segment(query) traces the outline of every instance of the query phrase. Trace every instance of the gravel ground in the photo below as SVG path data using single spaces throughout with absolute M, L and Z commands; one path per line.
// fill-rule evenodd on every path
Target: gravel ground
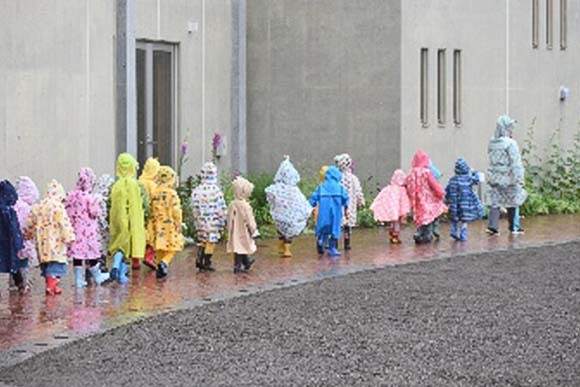
M 464 386 L 580 385 L 580 320 L 580 242 L 516 251 L 485 254 L 386 268 L 254 295 L 151 318 L 46 352 L 12 368 L 0 371 L 0 383 L 45 386 L 253 385 L 264 386 L 309 385 L 419 385 Z

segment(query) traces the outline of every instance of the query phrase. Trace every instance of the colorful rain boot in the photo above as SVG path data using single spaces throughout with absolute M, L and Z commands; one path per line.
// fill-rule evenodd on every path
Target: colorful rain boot
M 115 280 L 119 280 L 120 274 L 120 269 L 121 263 L 123 260 L 123 253 L 119 251 L 113 255 L 112 269 L 111 267 L 110 279 Z
M 168 268 L 167 264 L 163 261 L 160 261 L 157 267 L 156 277 L 159 279 L 163 279 L 163 278 L 167 277 L 168 273 Z
M 147 246 L 146 249 L 145 256 L 143 262 L 143 264 L 152 270 L 157 270 L 157 266 L 155 260 L 155 253 L 154 249 L 150 246 Z
M 48 276 L 45 278 L 46 284 L 46 294 L 51 296 L 61 294 L 62 290 L 57 286 L 59 281 L 56 277 Z
M 100 285 L 110 280 L 110 274 L 108 273 L 103 273 L 100 268 L 100 263 L 98 263 L 89 269 L 92 276 L 94 280 L 97 285 Z
M 131 266 L 132 270 L 140 270 L 141 266 L 141 263 L 139 258 L 132 258 L 131 262 Z
M 456 222 L 452 222 L 450 236 L 454 239 L 459 241 L 460 239 L 458 223 Z
M 74 269 L 75 283 L 75 287 L 78 288 L 83 288 L 87 286 L 88 285 L 86 281 L 85 282 L 85 277 L 84 268 L 81 266 L 75 266 Z
M 292 243 L 284 243 L 283 246 L 283 250 L 282 257 L 284 258 L 288 258 L 292 257 L 291 248 L 290 250 L 291 244 Z
M 338 240 L 334 238 L 331 238 L 329 244 L 329 255 L 332 257 L 336 257 L 341 256 L 341 252 L 337 249 L 338 244 Z
M 465 225 L 461 227 L 460 230 L 459 240 L 462 241 L 467 241 L 468 239 L 467 234 L 467 230 L 468 230 L 466 225 Z
M 215 244 L 208 241 L 205 245 L 203 253 L 203 269 L 210 272 L 214 272 L 216 270 L 215 269 L 212 265 L 211 259 L 214 253 L 214 250 Z
M 390 243 L 396 245 L 401 244 L 401 239 L 400 241 L 399 235 L 397 232 L 393 231 L 391 231 Z
M 249 258 L 247 254 L 243 254 L 245 255 L 241 255 L 242 264 L 244 267 L 244 271 L 249 271 L 251 267 L 255 262 L 255 260 L 250 258 Z
M 280 256 L 284 256 L 285 250 L 285 244 L 284 239 L 279 238 L 277 241 L 277 249 L 278 253 Z
M 123 260 L 122 259 L 119 269 L 119 275 L 118 282 L 122 284 L 125 284 L 129 282 L 129 278 L 127 275 L 129 271 L 129 265 Z
M 234 268 L 233 270 L 234 274 L 242 273 L 243 272 L 242 265 L 242 259 L 241 255 L 237 254 L 234 254 Z

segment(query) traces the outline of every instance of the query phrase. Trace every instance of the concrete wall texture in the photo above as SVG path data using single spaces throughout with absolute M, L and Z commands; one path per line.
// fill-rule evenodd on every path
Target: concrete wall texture
M 324 164 L 332 163 L 334 155 L 348 151 L 355 159 L 357 172 L 364 176 L 379 174 L 386 181 L 386 172 L 396 167 L 400 159 L 400 100 L 401 74 L 400 51 L 401 36 L 400 15 L 401 9 L 399 1 L 369 0 L 362 1 L 340 0 L 311 1 L 305 0 L 247 0 L 247 50 L 248 72 L 247 81 L 248 115 L 248 164 L 250 171 L 275 171 L 284 154 L 290 154 L 296 165 L 307 173 L 314 173 Z

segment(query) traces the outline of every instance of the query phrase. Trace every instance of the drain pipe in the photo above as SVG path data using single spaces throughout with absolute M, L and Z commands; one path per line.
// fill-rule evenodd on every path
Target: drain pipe
M 505 114 L 510 114 L 510 52 L 510 0 L 506 0 L 506 39 L 505 44 L 506 48 L 505 73 Z

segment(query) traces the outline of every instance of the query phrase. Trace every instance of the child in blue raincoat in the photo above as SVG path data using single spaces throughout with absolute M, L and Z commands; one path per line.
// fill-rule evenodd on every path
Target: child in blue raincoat
M 484 210 L 480 201 L 472 187 L 479 183 L 479 174 L 476 172 L 472 172 L 469 165 L 463 158 L 458 158 L 455 164 L 455 175 L 450 179 L 446 189 L 446 199 L 448 202 L 449 213 L 451 221 L 451 237 L 459 241 L 467 241 L 467 224 L 484 216 Z
M 330 256 L 339 256 L 340 254 L 337 248 L 338 240 L 341 235 L 341 230 L 343 214 L 349 205 L 349 195 L 341 184 L 342 175 L 338 168 L 332 166 L 327 169 L 325 176 L 325 182 L 320 184 L 316 190 L 311 196 L 310 203 L 312 207 L 318 206 L 318 213 L 315 234 L 316 234 L 318 251 L 320 254 L 324 254 L 324 246 L 327 239 L 330 238 L 329 245 L 329 252 Z
M 23 240 L 16 212 L 13 206 L 17 203 L 18 197 L 16 190 L 8 180 L 4 180 L 0 182 L 0 273 L 10 273 L 14 276 L 17 286 L 22 279 L 19 275 L 20 267 L 18 253 L 23 247 Z

